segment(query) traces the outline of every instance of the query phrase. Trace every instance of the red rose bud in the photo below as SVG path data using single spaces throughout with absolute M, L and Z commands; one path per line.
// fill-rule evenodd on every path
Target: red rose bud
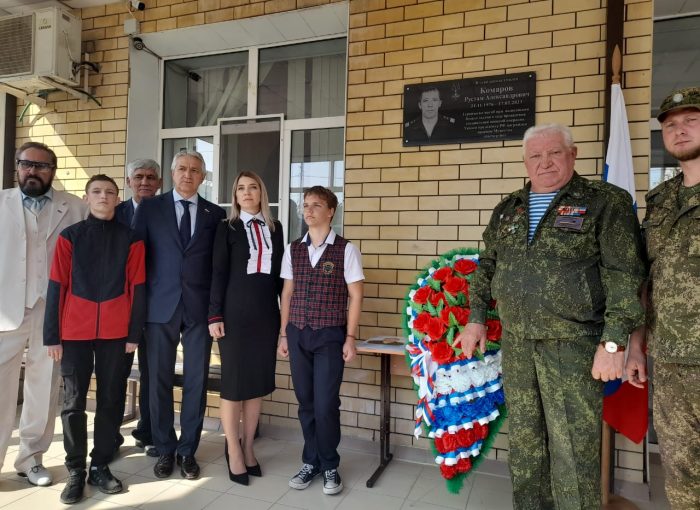
M 497 341 L 501 339 L 502 333 L 502 326 L 500 321 L 495 319 L 487 319 L 486 323 L 487 329 L 487 339 L 491 341 Z
M 454 265 L 454 269 L 458 272 L 464 275 L 470 274 L 476 270 L 478 266 L 474 261 L 466 259 L 459 259 Z
M 429 297 L 429 300 L 432 305 L 432 306 L 436 307 L 438 306 L 440 302 L 446 302 L 446 298 L 442 292 L 436 292 L 432 291 Z
M 463 291 L 466 290 L 466 281 L 460 277 L 450 277 L 447 278 L 443 287 L 444 291 L 448 292 L 454 296 Z
M 414 319 L 412 328 L 422 333 L 427 333 L 428 327 L 431 317 L 428 312 L 422 312 Z
M 452 360 L 454 353 L 453 349 L 445 342 L 440 342 L 432 343 L 431 341 L 430 349 L 433 360 L 434 361 L 439 364 L 444 364 L 448 363 Z
M 452 269 L 448 267 L 444 267 L 440 269 L 439 269 L 432 274 L 432 278 L 439 281 L 444 281 L 444 280 L 452 275 Z
M 426 285 L 417 290 L 414 294 L 413 299 L 414 302 L 421 305 L 426 304 L 430 295 L 431 291 L 430 287 Z
M 455 467 L 456 467 L 457 474 L 458 473 L 465 473 L 471 470 L 472 465 L 470 460 L 471 459 L 468 458 L 464 459 L 460 459 Z
M 454 466 L 449 466 L 444 463 L 440 465 L 440 470 L 443 477 L 447 479 L 452 479 L 457 473 Z
M 446 453 L 447 451 L 444 447 L 443 440 L 442 442 L 442 437 L 434 437 L 434 442 L 436 450 L 440 453 Z
M 475 423 L 474 426 L 475 440 L 483 440 L 487 438 L 489 434 L 489 426 L 487 425 L 482 425 L 478 423 Z
M 437 317 L 431 317 L 428 324 L 426 333 L 432 341 L 436 341 L 440 340 L 445 333 L 446 329 L 441 319 Z

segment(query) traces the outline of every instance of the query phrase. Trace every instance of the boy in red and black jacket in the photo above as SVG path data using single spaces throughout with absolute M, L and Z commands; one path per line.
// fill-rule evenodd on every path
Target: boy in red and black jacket
M 122 375 L 126 354 L 135 351 L 142 335 L 145 317 L 145 257 L 144 244 L 130 228 L 115 220 L 114 211 L 118 201 L 118 187 L 111 177 L 100 174 L 90 178 L 86 186 L 86 200 L 91 211 L 88 218 L 65 229 L 58 238 L 50 274 L 44 328 L 44 341 L 50 357 L 61 362 L 61 374 L 64 380 L 65 397 L 61 414 L 67 467 L 70 474 L 67 484 L 61 494 L 61 501 L 69 505 L 82 500 L 86 474 L 87 434 L 86 399 L 94 367 L 97 387 L 94 439 L 88 482 L 104 493 L 116 493 L 122 490 L 122 483 L 112 475 L 107 465 L 114 454 L 114 439 L 122 420 Z

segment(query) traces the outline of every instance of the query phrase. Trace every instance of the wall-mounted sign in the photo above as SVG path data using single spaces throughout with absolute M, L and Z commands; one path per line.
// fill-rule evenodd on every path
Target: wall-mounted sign
M 521 139 L 526 129 L 535 124 L 536 76 L 534 72 L 521 73 L 438 82 L 406 85 L 404 92 L 404 111 L 403 146 L 410 146 Z

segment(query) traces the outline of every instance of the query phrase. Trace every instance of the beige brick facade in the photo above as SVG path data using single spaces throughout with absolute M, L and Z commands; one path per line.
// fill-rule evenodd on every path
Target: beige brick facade
M 524 185 L 525 177 L 519 142 L 499 142 L 405 148 L 401 144 L 402 98 L 404 84 L 529 71 L 537 72 L 537 121 L 570 123 L 579 146 L 578 172 L 596 179 L 603 169 L 604 130 L 606 0 L 443 0 L 349 0 L 345 229 L 345 233 L 360 246 L 366 271 L 365 302 L 360 331 L 361 339 L 381 334 L 401 335 L 400 320 L 404 295 L 418 270 L 440 253 L 458 246 L 478 247 L 491 210 L 503 195 Z M 129 40 L 121 28 L 128 15 L 122 1 L 81 10 L 84 48 L 103 70 L 89 80 L 101 105 L 53 92 L 46 107 L 30 106 L 17 130 L 18 144 L 33 138 L 53 146 L 59 158 L 58 186 L 80 195 L 88 176 L 107 172 L 123 187 L 126 132 Z M 652 0 L 625 0 L 623 79 L 631 132 L 639 204 L 643 207 L 643 195 L 648 186 Z M 145 0 L 147 10 L 135 14 L 144 33 L 233 20 L 325 4 L 336 0 Z M 378 358 L 363 355 L 348 366 L 342 390 L 343 433 L 370 439 L 378 436 Z M 414 394 L 409 377 L 392 376 L 393 443 L 426 447 L 426 441 L 412 438 Z M 264 423 L 296 426 L 296 404 L 291 388 L 288 361 L 278 362 L 277 389 L 264 403 Z M 640 482 L 639 451 L 631 447 L 616 458 L 618 476 Z M 505 430 L 490 456 L 507 458 Z M 218 416 L 218 395 L 209 394 L 208 416 Z

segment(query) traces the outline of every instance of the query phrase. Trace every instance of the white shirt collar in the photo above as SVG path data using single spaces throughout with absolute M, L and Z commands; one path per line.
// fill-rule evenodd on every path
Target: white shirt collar
M 327 245 L 325 244 L 333 245 L 336 237 L 336 234 L 332 228 L 331 229 L 329 233 L 324 241 L 320 246 Z M 312 245 L 311 240 L 309 236 L 309 233 L 307 232 L 302 239 L 302 242 L 306 244 L 307 246 L 311 246 Z
M 260 220 L 264 222 L 265 221 L 264 216 L 263 216 L 261 211 L 254 215 L 249 214 L 245 211 L 241 210 L 240 213 L 240 217 L 241 221 L 245 224 L 249 221 L 254 218 Z
M 177 203 L 181 200 L 184 200 L 184 199 L 174 188 L 172 191 L 174 202 Z M 188 199 L 186 199 L 187 200 L 191 203 L 197 205 L 199 196 L 196 192 L 193 196 Z
M 132 196 L 131 202 L 132 200 L 132 205 L 135 212 L 138 207 L 139 206 L 138 202 L 135 201 L 133 197 Z

